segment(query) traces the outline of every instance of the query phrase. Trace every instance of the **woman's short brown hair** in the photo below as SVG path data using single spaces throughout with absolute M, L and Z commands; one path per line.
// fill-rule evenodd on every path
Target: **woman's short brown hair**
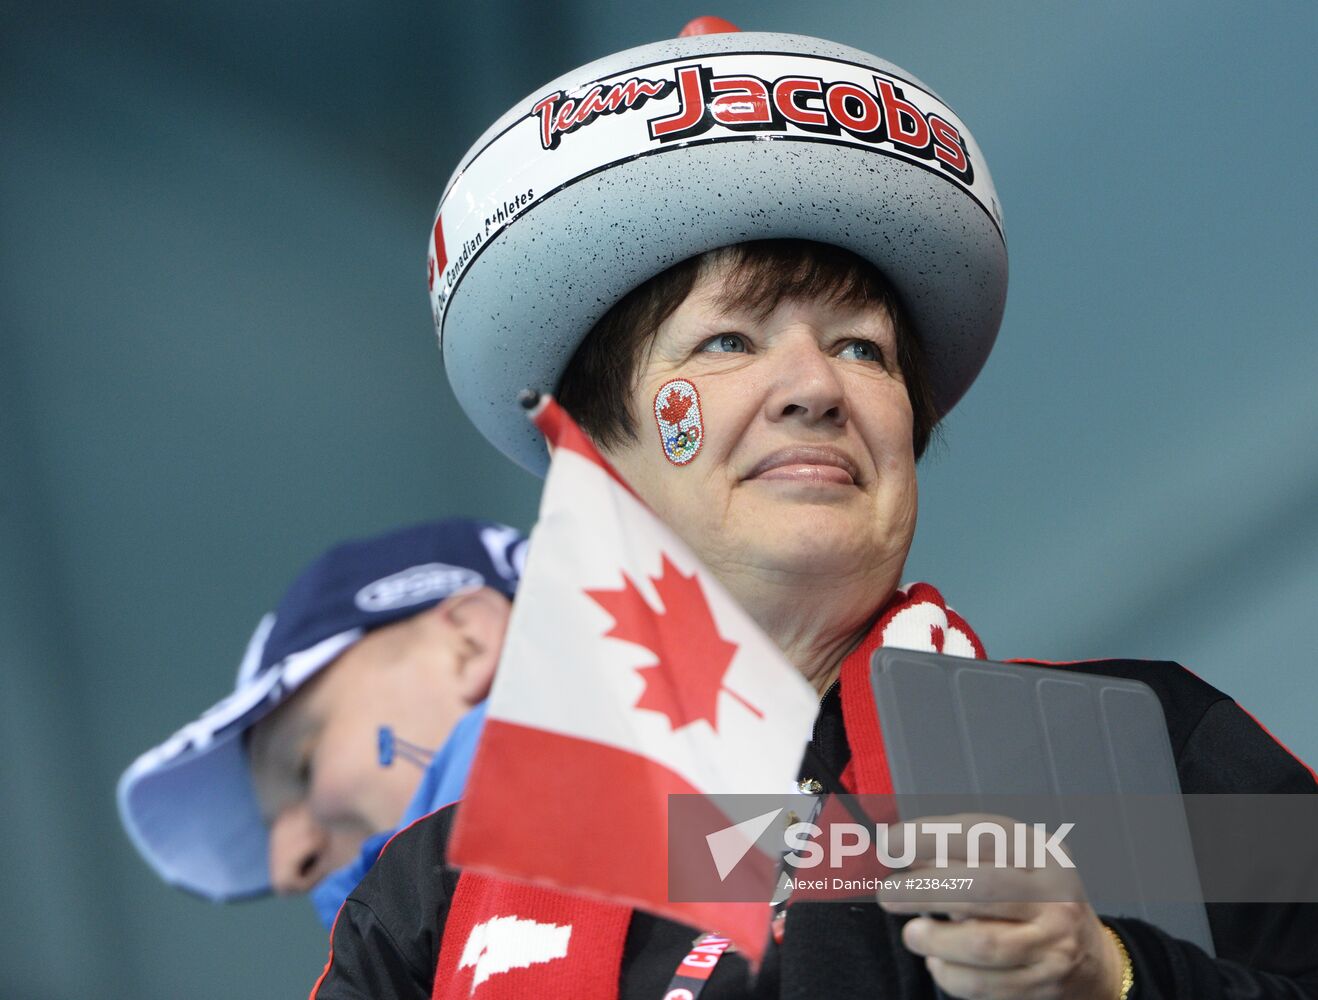
M 875 266 L 842 248 L 801 240 L 764 240 L 733 245 L 680 262 L 631 291 L 595 324 L 572 356 L 556 390 L 557 400 L 597 444 L 609 448 L 636 439 L 637 429 L 627 406 L 642 360 L 658 328 L 689 295 L 700 276 L 715 265 L 729 269 L 724 305 L 765 317 L 784 301 L 811 299 L 838 306 L 879 306 L 888 313 L 896 334 L 897 358 L 914 414 L 913 438 L 916 458 L 923 453 L 938 420 L 925 371 L 920 343 L 908 328 L 897 296 Z

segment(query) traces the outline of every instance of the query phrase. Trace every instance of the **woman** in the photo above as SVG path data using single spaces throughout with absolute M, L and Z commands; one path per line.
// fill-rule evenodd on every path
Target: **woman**
M 652 101 L 674 99 L 645 116 L 646 133 L 630 153 L 622 142 L 603 142 L 595 162 L 545 165 L 572 172 L 559 187 L 535 185 L 513 221 L 460 241 L 446 230 L 452 206 L 468 205 L 486 156 L 504 156 L 526 111 L 514 109 L 460 166 L 435 223 L 435 308 L 454 391 L 485 434 L 523 464 L 544 462 L 502 402 L 520 385 L 549 385 L 638 494 L 681 535 L 822 695 L 813 751 L 848 789 L 885 791 L 886 766 L 874 749 L 873 708 L 866 712 L 864 665 L 895 613 L 914 598 L 897 587 L 916 525 L 916 462 L 938 418 L 953 405 L 980 367 L 998 329 L 1006 271 L 995 197 L 970 133 L 916 81 L 874 57 L 784 35 L 651 47 L 585 69 L 530 105 L 540 109 L 535 137 L 548 156 L 605 113 L 621 118 L 631 107 L 609 98 L 627 81 Z M 789 906 L 762 969 L 752 982 L 743 961 L 726 953 L 715 965 L 701 996 L 933 997 L 935 985 L 954 997 L 1318 997 L 1314 912 L 1300 907 L 1219 907 L 1210 915 L 1219 958 L 1133 919 L 1101 919 L 1086 903 L 985 904 L 938 922 L 896 904 Z M 585 958 L 521 957 L 480 975 L 486 933 L 507 910 L 500 885 L 443 868 L 451 811 L 440 812 L 402 835 L 347 904 L 335 930 L 331 962 L 314 995 L 693 997 L 674 975 L 692 945 L 693 928 L 534 890 L 536 917 L 599 930 Z M 1314 791 L 1313 777 L 1221 694 L 1178 668 L 1105 661 L 1081 669 L 1141 678 L 1161 695 L 1185 791 Z M 675 379 L 695 385 L 701 412 L 698 454 L 677 463 L 666 441 L 660 393 Z M 557 227 L 579 250 L 578 271 L 609 247 L 618 252 L 566 290 L 562 262 L 517 281 L 514 264 Z M 613 184 L 640 191 L 637 170 L 673 197 L 639 205 L 615 199 L 612 212 L 598 211 Z M 752 194 L 720 204 L 729 190 L 708 172 L 731 162 L 755 177 Z M 972 630 L 949 613 L 962 652 L 984 655 Z M 793 138 L 835 136 L 837 149 L 793 148 Z M 1214 754 L 1229 745 L 1248 764 L 1215 767 Z M 744 142 L 747 129 L 771 132 L 783 142 Z M 645 147 L 675 133 L 689 145 Z M 872 96 L 846 67 L 864 66 Z M 570 192 L 536 202 L 534 191 Z

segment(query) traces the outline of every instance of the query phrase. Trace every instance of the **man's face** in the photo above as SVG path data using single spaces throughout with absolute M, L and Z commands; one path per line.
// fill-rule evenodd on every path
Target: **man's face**
M 482 696 L 489 683 L 471 685 L 472 673 L 490 656 L 497 660 L 498 648 L 472 641 L 440 606 L 409 619 L 372 631 L 314 677 L 287 702 L 253 728 L 248 747 L 251 772 L 270 835 L 269 858 L 272 886 L 279 894 L 305 892 L 332 871 L 354 859 L 367 836 L 395 828 L 419 784 L 421 769 L 404 760 L 383 768 L 378 761 L 379 726 L 391 726 L 399 738 L 427 748 L 438 748 L 462 714 Z M 492 597 L 507 607 L 507 601 L 497 594 Z
M 699 278 L 690 295 L 658 329 L 630 404 L 639 439 L 608 451 L 608 456 L 642 497 L 722 576 L 743 571 L 888 579 L 899 574 L 913 535 L 917 507 L 911 406 L 897 361 L 894 329 L 886 310 L 874 307 L 839 307 L 808 300 L 783 302 L 767 316 L 730 312 L 720 305 L 727 270 L 716 267 Z M 689 465 L 675 466 L 660 449 L 653 408 L 657 390 L 675 377 L 691 381 L 698 389 L 704 425 L 703 446 Z

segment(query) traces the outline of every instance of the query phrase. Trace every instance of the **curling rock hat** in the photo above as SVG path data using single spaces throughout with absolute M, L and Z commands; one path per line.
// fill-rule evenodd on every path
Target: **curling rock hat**
M 417 614 L 459 592 L 488 586 L 512 599 L 525 561 L 526 540 L 517 530 L 494 522 L 452 519 L 414 525 L 374 537 L 341 543 L 317 558 L 297 577 L 273 612 L 265 616 L 253 634 L 239 668 L 234 691 L 161 744 L 141 755 L 120 777 L 117 793 L 121 822 L 140 854 L 166 882 L 219 902 L 268 893 L 268 837 L 249 772 L 242 736 L 370 631 Z
M 506 455 L 540 475 L 548 459 L 535 431 L 514 404 L 522 388 L 551 391 L 586 333 L 625 293 L 679 261 L 722 246 L 758 239 L 797 238 L 837 245 L 873 262 L 895 287 L 926 353 L 936 408 L 943 415 L 960 399 L 984 364 L 998 330 L 1005 302 L 1008 265 L 999 204 L 983 155 L 963 121 L 925 85 L 892 63 L 858 50 L 811 37 L 762 32 L 679 37 L 627 50 L 567 73 L 518 102 L 474 144 L 448 182 L 433 225 L 428 258 L 431 302 L 446 370 L 456 398 L 480 431 Z

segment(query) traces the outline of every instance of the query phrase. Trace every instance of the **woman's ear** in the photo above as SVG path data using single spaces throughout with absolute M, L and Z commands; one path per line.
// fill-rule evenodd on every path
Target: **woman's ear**
M 474 705 L 488 696 L 499 659 L 511 609 L 511 602 L 500 593 L 488 587 L 454 595 L 432 609 L 457 631 L 462 645 L 456 679 L 460 695 L 467 704 Z

